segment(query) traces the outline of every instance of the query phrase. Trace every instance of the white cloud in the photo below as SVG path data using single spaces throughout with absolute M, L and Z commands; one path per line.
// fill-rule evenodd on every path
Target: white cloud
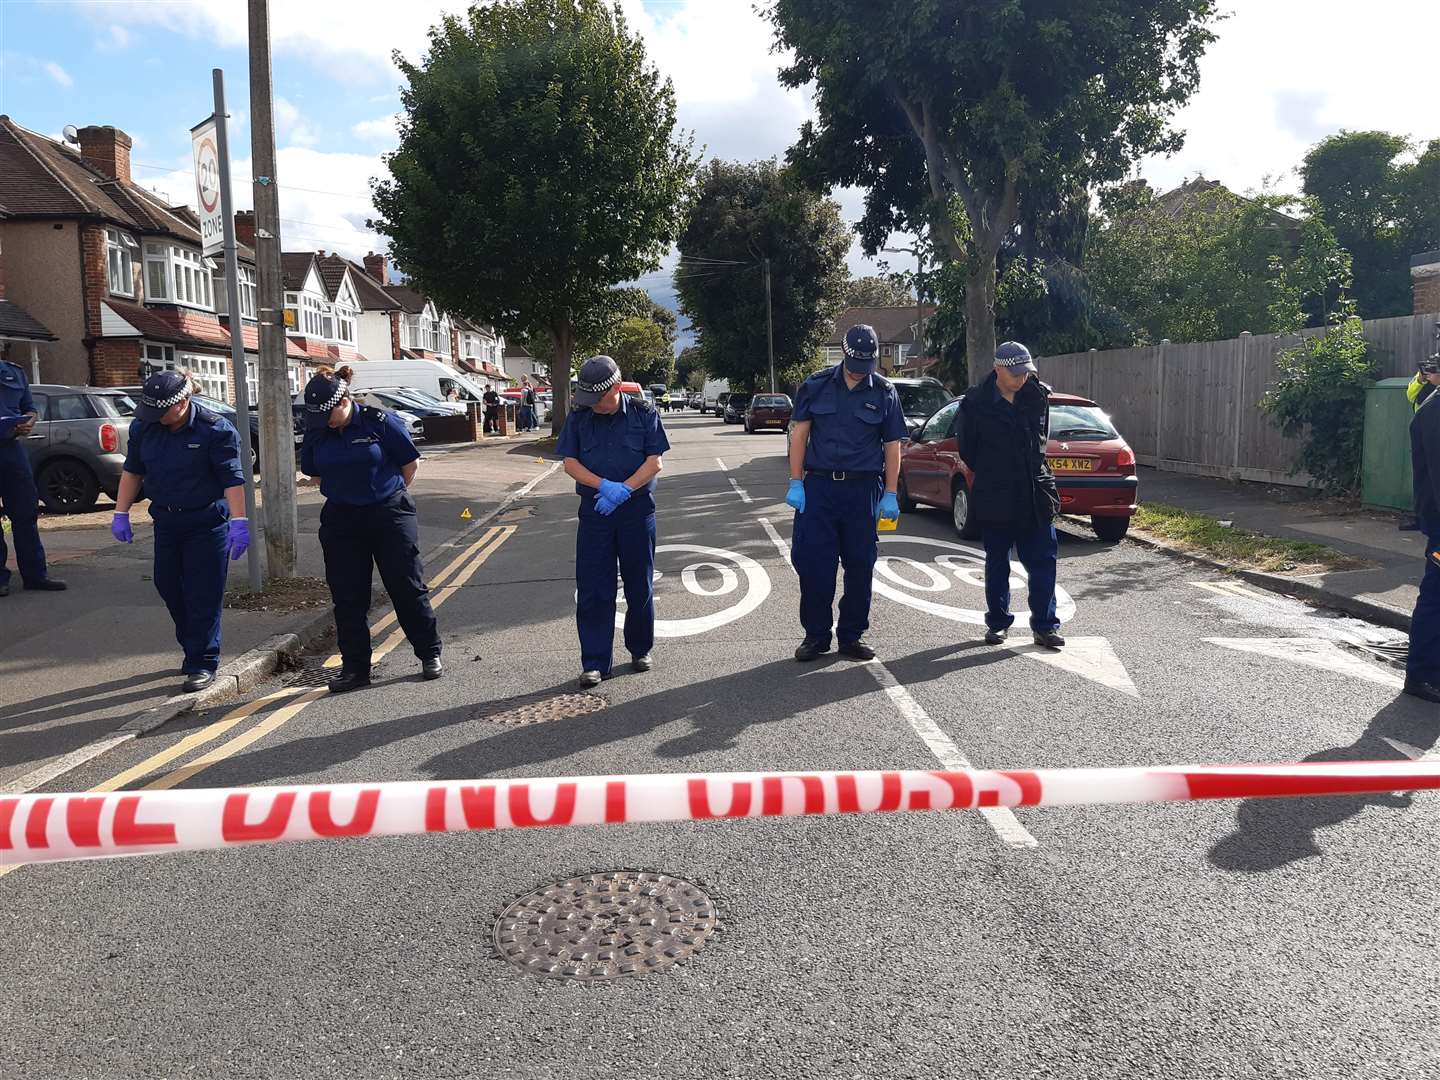
M 52 61 L 48 61 L 43 64 L 43 70 L 54 82 L 63 87 L 68 88 L 73 87 L 75 81 L 59 64 Z
M 304 118 L 298 107 L 283 97 L 275 96 L 273 104 L 273 114 L 277 144 L 286 143 L 301 146 L 313 146 L 319 143 L 320 139 L 319 135 Z
M 388 146 L 394 145 L 398 140 L 398 115 L 392 115 L 359 122 L 353 125 L 351 130 L 354 136 L 367 142 L 381 144 Z
M 98 35 L 95 44 L 96 50 L 102 53 L 117 53 L 127 49 L 135 42 L 135 36 L 122 24 L 112 23 L 105 26 Z

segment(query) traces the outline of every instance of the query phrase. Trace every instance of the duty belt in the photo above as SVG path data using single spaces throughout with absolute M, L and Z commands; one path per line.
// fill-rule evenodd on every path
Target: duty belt
M 836 470 L 807 470 L 807 474 L 826 478 L 836 481 L 875 481 L 880 476 L 880 472 L 870 471 L 863 472 Z

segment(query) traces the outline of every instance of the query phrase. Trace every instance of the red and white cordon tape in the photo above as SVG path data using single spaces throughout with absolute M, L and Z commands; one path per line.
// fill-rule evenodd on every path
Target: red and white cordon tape
M 545 826 L 590 825 L 923 810 L 1091 805 L 1263 797 L 1350 795 L 1440 788 L 1440 762 L 1346 762 L 1280 765 L 1081 769 L 670 774 L 542 779 L 401 782 L 0 797 L 0 865 L 224 848 L 259 843 L 347 837 L 404 835 Z

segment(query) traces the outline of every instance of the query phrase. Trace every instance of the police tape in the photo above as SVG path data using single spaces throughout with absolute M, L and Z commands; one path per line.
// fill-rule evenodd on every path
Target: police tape
M 663 822 L 905 811 L 1093 805 L 1241 798 L 1355 795 L 1440 788 L 1440 761 L 1010 770 L 711 773 L 532 779 L 498 779 L 127 792 L 100 794 L 34 794 L 0 797 L 0 865 L 214 849 L 283 841 L 477 831 L 527 827 Z

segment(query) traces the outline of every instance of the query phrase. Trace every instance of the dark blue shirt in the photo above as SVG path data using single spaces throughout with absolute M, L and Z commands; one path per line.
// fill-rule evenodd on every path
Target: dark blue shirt
M 569 413 L 557 442 L 557 452 L 563 457 L 573 457 L 602 479 L 623 482 L 629 479 L 650 456 L 662 455 L 670 446 L 657 412 L 648 405 L 621 394 L 619 411 L 608 415 L 600 414 L 589 408 L 579 408 Z M 656 480 L 652 479 L 644 489 L 635 492 L 623 506 L 628 513 L 653 514 Z M 593 512 L 597 490 L 578 483 L 575 490 L 582 497 L 581 513 Z
M 10 442 L 16 438 L 14 424 L 3 423 L 3 419 L 36 412 L 35 406 L 30 392 L 28 380 L 22 368 L 9 362 L 0 361 L 0 442 Z
M 871 374 L 851 389 L 845 380 L 844 365 L 840 364 L 810 376 L 802 383 L 796 396 L 792 417 L 794 422 L 811 421 L 811 426 L 804 464 L 807 470 L 881 473 L 884 469 L 883 444 L 903 439 L 907 432 L 901 403 L 892 383 L 878 374 Z
M 223 498 L 226 490 L 243 484 L 239 437 L 233 425 L 224 417 L 192 402 L 186 422 L 173 433 L 161 423 L 134 419 L 130 428 L 124 470 L 144 478 L 144 493 L 153 506 L 169 506 L 193 509 L 212 504 Z
M 366 506 L 385 502 L 406 488 L 400 468 L 417 460 L 420 455 L 401 421 L 390 413 L 372 407 L 356 405 L 350 423 L 343 429 L 318 428 L 307 431 L 302 444 L 301 469 L 307 475 L 320 477 L 321 492 L 326 498 L 345 505 Z

